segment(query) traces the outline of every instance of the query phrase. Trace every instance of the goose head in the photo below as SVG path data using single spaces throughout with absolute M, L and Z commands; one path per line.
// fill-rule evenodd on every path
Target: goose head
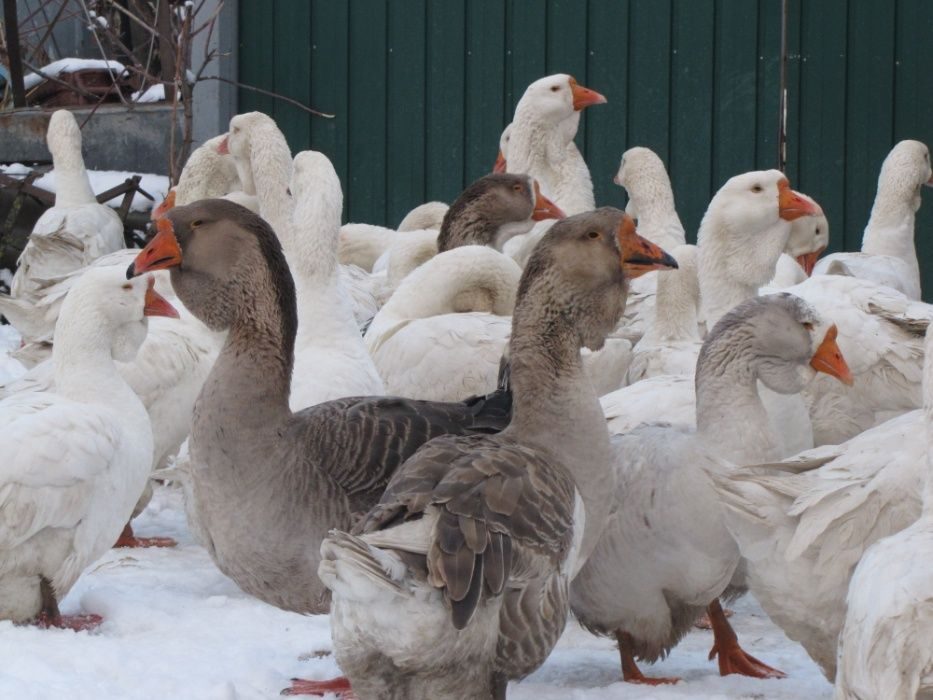
M 818 372 L 826 373 L 849 385 L 853 382 L 851 372 L 838 346 L 836 326 L 823 320 L 807 302 L 791 294 L 783 293 L 750 299 L 734 308 L 716 324 L 705 342 L 698 361 L 698 379 L 702 369 L 704 375 L 716 361 L 710 362 L 712 354 L 719 353 L 725 359 L 741 354 L 748 358 L 748 365 L 755 378 L 773 391 L 784 394 L 798 393 L 808 385 Z
M 508 146 L 511 135 L 512 125 L 508 124 L 501 134 L 499 144 L 499 149 L 496 160 L 493 167 L 492 172 L 498 174 L 507 172 L 507 158 Z
M 926 145 L 917 140 L 903 140 L 894 146 L 882 164 L 878 182 L 878 198 L 909 202 L 914 212 L 921 206 L 921 189 L 923 185 L 933 186 L 933 170 L 931 170 L 930 154 Z
M 262 218 L 242 206 L 223 199 L 207 199 L 173 209 L 156 222 L 157 232 L 125 272 L 128 279 L 149 271 L 170 269 L 172 285 L 178 297 L 193 314 L 214 331 L 228 330 L 239 319 L 255 319 L 264 314 L 276 313 L 281 315 L 283 338 L 293 338 L 297 324 L 294 283 L 279 242 L 271 228 Z M 270 310 L 269 304 L 279 307 Z
M 179 314 L 167 300 L 155 291 L 155 278 L 151 275 L 129 280 L 119 271 L 111 267 L 90 267 L 79 277 L 63 302 L 61 316 L 66 326 L 70 324 L 72 319 L 82 319 L 81 324 L 86 327 L 91 325 L 105 338 L 109 339 L 112 358 L 119 361 L 132 361 L 146 337 L 148 328 L 148 317 L 160 316 L 178 319 Z M 88 316 L 93 314 L 93 323 L 87 323 Z
M 442 227 L 443 220 L 449 208 L 448 204 L 438 201 L 432 201 L 420 205 L 409 211 L 399 224 L 396 231 L 403 232 L 425 230 L 429 229 L 434 230 L 438 230 Z
M 623 153 L 618 170 L 613 179 L 614 183 L 626 189 L 631 198 L 639 192 L 639 185 L 643 182 L 659 182 L 666 183 L 670 188 L 670 181 L 665 167 L 659 156 L 650 149 L 645 147 L 633 147 Z
M 501 250 L 502 245 L 513 236 L 528 232 L 536 221 L 564 218 L 564 214 L 557 205 L 543 195 L 537 182 L 529 175 L 504 173 L 483 176 L 470 185 L 452 204 L 445 215 L 437 240 L 440 252 L 464 245 L 489 245 Z
M 556 124 L 589 106 L 606 103 L 606 99 L 602 94 L 578 84 L 572 76 L 565 74 L 555 74 L 536 80 L 527 87 L 516 107 L 516 118 L 521 112 L 531 111 L 541 119 Z
M 46 138 L 49 149 L 53 156 L 62 153 L 66 153 L 76 150 L 80 153 L 82 140 L 81 131 L 75 118 L 70 110 L 56 110 L 50 118 L 46 134 Z
M 791 222 L 791 232 L 784 252 L 793 257 L 809 277 L 812 273 L 815 265 L 820 255 L 828 246 L 829 238 L 829 228 L 828 221 L 821 208 L 813 199 L 804 194 L 800 193 L 801 198 L 810 202 L 818 212 L 810 216 L 800 217 Z
M 336 216 L 335 226 L 339 227 L 339 221 L 342 209 L 343 199 L 341 183 L 331 161 L 322 153 L 310 150 L 301 152 L 294 157 L 292 175 L 289 190 L 295 201 L 304 204 L 313 200 L 319 205 L 326 203 L 326 210 Z
M 545 235 L 536 247 L 525 268 L 520 282 L 515 314 L 517 320 L 521 315 L 521 300 L 531 295 L 538 297 L 545 312 L 569 320 L 579 335 L 581 346 L 596 351 L 603 346 L 606 335 L 617 326 L 625 307 L 627 278 L 654 269 L 677 269 L 677 262 L 659 247 L 638 235 L 633 220 L 622 211 L 609 206 L 559 220 Z

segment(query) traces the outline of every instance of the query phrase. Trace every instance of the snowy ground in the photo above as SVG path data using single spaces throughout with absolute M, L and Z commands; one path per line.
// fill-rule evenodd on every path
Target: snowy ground
M 93 633 L 19 627 L 0 621 L 0 699 L 39 700 L 62 697 L 78 700 L 174 698 L 180 700 L 253 700 L 277 698 L 292 676 L 321 679 L 337 676 L 326 616 L 306 617 L 273 608 L 246 595 L 216 569 L 205 550 L 194 543 L 186 524 L 181 492 L 161 486 L 146 511 L 134 523 L 139 536 L 169 535 L 180 542 L 176 549 L 111 550 L 80 579 L 61 605 L 63 614 L 91 612 L 103 615 L 106 621 Z M 787 679 L 765 681 L 734 676 L 719 678 L 716 664 L 706 659 L 713 638 L 710 632 L 696 630 L 689 635 L 664 662 L 643 668 L 647 675 L 682 677 L 682 684 L 657 688 L 620 683 L 618 654 L 612 642 L 591 635 L 572 622 L 544 667 L 527 679 L 510 687 L 511 700 L 598 700 L 691 698 L 722 699 L 817 699 L 831 697 L 831 688 L 803 651 L 770 622 L 755 602 L 747 597 L 735 606 L 734 625 L 745 650 L 789 674 Z M 19 335 L 9 326 L 0 326 L 0 383 L 23 372 L 23 368 L 6 354 L 19 345 Z
M 105 623 L 94 633 L 35 629 L 0 621 L 0 697 L 25 700 L 67 697 L 71 700 L 177 698 L 205 700 L 275 699 L 293 676 L 324 679 L 337 674 L 326 616 L 306 617 L 276 609 L 247 596 L 213 566 L 205 550 L 194 543 L 187 530 L 180 492 L 163 486 L 136 524 L 137 535 L 171 535 L 179 541 L 179 548 L 166 550 L 112 550 L 83 576 L 62 603 L 63 613 L 93 612 L 104 615 Z M 788 673 L 788 679 L 764 681 L 737 677 L 719 678 L 714 662 L 706 661 L 712 633 L 694 630 L 665 662 L 643 669 L 653 675 L 675 675 L 686 679 L 680 685 L 660 688 L 640 687 L 619 682 L 618 654 L 610 640 L 596 638 L 571 623 L 549 661 L 533 676 L 509 688 L 512 700 L 583 700 L 637 698 L 829 698 L 832 691 L 808 656 L 769 622 L 755 602 L 747 598 L 737 604 L 734 624 L 747 650 Z

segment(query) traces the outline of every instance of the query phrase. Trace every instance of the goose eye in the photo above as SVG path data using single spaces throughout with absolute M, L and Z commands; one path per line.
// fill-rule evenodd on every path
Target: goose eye
M 812 331 L 814 328 L 814 324 L 810 322 L 806 322 L 802 324 L 804 328 L 808 331 Z
M 751 189 L 751 191 L 755 193 L 759 193 L 763 191 L 763 189 L 761 185 L 760 185 L 755 184 Z
M 560 87 L 558 86 L 554 86 L 550 88 L 551 92 L 556 92 L 560 90 Z
M 519 184 L 515 184 L 512 188 L 515 192 L 523 192 L 524 190 L 523 186 Z
M 125 284 L 123 284 L 121 288 L 126 291 L 130 291 L 133 288 L 131 284 L 127 283 Z
M 591 231 L 587 234 L 590 239 L 591 239 L 595 240 L 601 238 L 601 234 L 599 232 L 595 231 Z
M 200 220 L 196 220 L 190 224 L 190 228 L 196 228 L 204 224 L 203 220 L 198 219 Z

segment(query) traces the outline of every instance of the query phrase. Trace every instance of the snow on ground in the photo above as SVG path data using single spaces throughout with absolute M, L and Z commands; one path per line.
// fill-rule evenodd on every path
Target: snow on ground
M 0 621 L 0 697 L 33 700 L 61 697 L 77 700 L 173 698 L 207 700 L 255 700 L 276 698 L 292 677 L 323 679 L 337 675 L 326 616 L 303 616 L 278 610 L 244 594 L 215 568 L 205 550 L 193 542 L 186 525 L 180 491 L 161 486 L 147 510 L 134 523 L 140 536 L 170 535 L 180 542 L 178 549 L 111 550 L 82 577 L 61 605 L 63 613 L 95 612 L 106 618 L 95 633 L 35 629 Z M 620 683 L 618 654 L 612 641 L 592 636 L 572 622 L 544 667 L 523 682 L 510 685 L 511 700 L 600 700 L 690 698 L 723 699 L 746 698 L 830 698 L 832 689 L 803 651 L 773 626 L 754 601 L 747 597 L 736 605 L 733 622 L 747 651 L 790 674 L 787 679 L 765 681 L 734 676 L 720 678 L 715 662 L 706 661 L 712 638 L 710 631 L 693 631 L 663 663 L 642 668 L 649 675 L 678 675 L 686 680 L 678 685 L 656 688 Z
M 154 202 L 136 192 L 131 206 L 131 211 L 149 211 L 164 199 L 169 189 L 169 178 L 162 175 L 121 171 L 102 171 L 88 170 L 92 189 L 95 194 L 100 194 L 112 188 L 122 184 L 127 179 L 135 175 L 141 175 L 140 187 L 154 197 Z M 33 184 L 40 188 L 53 193 L 56 192 L 55 173 L 53 169 L 35 180 Z M 15 163 L 8 166 L 0 165 L 0 171 L 11 176 L 24 176 L 31 171 L 29 167 L 19 163 Z M 105 203 L 110 206 L 116 208 L 122 205 L 123 195 L 119 195 Z
M 19 347 L 21 342 L 21 335 L 10 325 L 0 325 L 0 385 L 17 378 L 26 373 L 26 368 L 19 362 L 13 358 L 9 357 L 9 353 Z M 2 454 L 2 445 L 0 445 L 0 454 Z M 0 272 L 8 272 L 5 270 L 0 270 Z
M 131 97 L 132 101 L 139 103 L 147 103 L 165 101 L 165 85 L 160 83 L 149 86 L 145 91 L 137 91 L 132 93 Z

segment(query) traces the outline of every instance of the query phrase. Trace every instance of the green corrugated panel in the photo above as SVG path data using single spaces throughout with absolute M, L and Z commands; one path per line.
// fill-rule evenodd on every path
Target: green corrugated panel
M 274 36 L 282 38 L 274 43 L 274 83 L 276 92 L 306 105 L 310 103 L 311 91 L 308 75 L 311 62 L 311 2 L 295 0 L 278 0 L 284 11 L 275 12 L 273 27 Z M 310 145 L 310 126 L 307 112 L 283 100 L 275 100 L 274 117 L 279 127 L 286 136 L 293 153 L 307 149 Z
M 667 163 L 669 159 L 669 144 L 671 45 L 671 3 L 667 0 L 660 0 L 651 2 L 637 1 L 631 4 L 629 32 L 629 94 L 627 102 L 629 117 L 628 146 L 645 146 L 656 152 Z
M 756 109 L 756 139 L 754 167 L 758 169 L 778 168 L 778 157 L 777 136 L 779 120 L 781 12 L 781 0 L 758 0 L 758 15 Z M 796 65 L 788 61 L 788 72 Z M 787 172 L 792 184 L 794 181 L 793 173 Z
M 757 69 L 757 4 L 746 0 L 718 0 L 716 4 L 716 19 L 714 79 L 714 109 L 712 179 L 714 189 L 718 189 L 726 180 L 738 173 L 754 169 Z
M 326 119 L 306 114 L 310 127 L 311 147 L 325 154 L 331 159 L 344 187 L 344 218 L 349 210 L 349 193 L 347 185 L 349 168 L 348 147 L 348 115 L 349 95 L 348 82 L 349 60 L 349 9 L 347 3 L 324 0 L 315 0 L 311 5 L 311 30 L 310 34 L 311 62 L 309 73 L 298 69 L 300 74 L 310 82 L 311 99 L 310 106 L 322 112 L 335 114 L 335 119 Z
M 427 7 L 427 44 L 426 129 L 425 171 L 426 175 L 426 200 L 453 201 L 462 189 L 464 173 L 465 93 L 465 0 L 446 0 L 442 2 L 430 2 Z M 495 146 L 491 144 L 489 153 L 490 165 L 495 159 Z
M 713 52 L 708 48 L 713 45 L 714 29 L 714 0 L 675 0 L 673 5 L 671 128 L 671 156 L 668 165 L 675 194 L 675 202 L 689 241 L 695 241 L 699 224 L 708 204 L 713 188 L 711 173 L 713 108 Z
M 344 186 L 349 192 L 349 220 L 372 223 L 385 223 L 387 213 L 386 200 L 387 86 L 387 46 L 386 41 L 387 9 L 385 0 L 353 0 L 350 4 L 350 18 L 349 103 L 348 107 L 349 135 L 349 173 Z
M 625 192 L 612 182 L 627 140 L 628 64 L 627 42 L 623 40 L 628 34 L 629 1 L 625 0 L 589 0 L 588 25 L 589 49 L 586 76 L 587 86 L 605 95 L 609 103 L 587 108 L 588 135 L 583 152 L 591 173 L 597 205 L 624 206 Z
M 546 43 L 547 29 L 547 0 L 507 0 L 507 27 L 506 81 L 506 108 L 508 121 L 514 112 L 515 106 L 529 84 L 547 74 L 547 47 Z
M 245 0 L 238 4 L 239 11 L 238 18 L 240 33 L 238 60 L 238 74 L 240 83 L 274 92 L 274 57 L 273 26 L 276 13 L 276 0 L 265 2 Z M 275 101 L 271 97 L 249 90 L 241 89 L 238 94 L 239 112 L 258 111 L 273 114 Z
M 933 44 L 930 34 L 933 23 L 933 4 L 927 0 L 899 0 L 896 7 L 896 42 L 894 83 L 895 91 L 895 141 L 910 138 L 923 141 L 928 147 L 933 146 L 933 90 L 931 86 L 931 68 L 933 64 Z M 933 295 L 933 189 L 922 188 L 923 203 L 917 217 L 915 240 L 921 264 L 922 286 L 928 299 Z
M 582 0 L 548 0 L 547 13 L 546 74 L 565 73 L 573 76 L 582 84 L 586 85 L 588 81 L 587 70 L 587 19 L 586 2 Z M 587 124 L 587 112 L 583 111 L 575 141 L 581 152 L 585 151 Z
M 830 224 L 830 250 L 842 250 L 845 226 L 846 136 L 846 89 L 847 43 L 846 30 L 847 0 L 825 0 L 803 3 L 801 22 L 801 77 L 799 94 L 790 96 L 791 101 L 799 101 L 799 177 L 794 186 L 811 195 L 821 204 Z
M 387 177 L 387 220 L 390 225 L 397 225 L 409 210 L 425 201 L 425 133 L 424 94 L 426 81 L 425 70 L 425 0 L 406 0 L 394 4 L 388 18 L 388 46 Z
M 489 172 L 493 163 L 498 142 L 506 117 L 504 106 L 505 7 L 500 0 L 468 0 L 466 8 L 466 66 L 465 163 L 465 181 L 470 182 Z
M 877 175 L 882 161 L 892 146 L 894 93 L 893 88 L 894 60 L 894 4 L 887 0 L 861 0 L 849 3 L 847 81 L 846 184 L 845 247 L 849 250 L 860 249 L 863 228 L 867 221 L 876 190 Z

